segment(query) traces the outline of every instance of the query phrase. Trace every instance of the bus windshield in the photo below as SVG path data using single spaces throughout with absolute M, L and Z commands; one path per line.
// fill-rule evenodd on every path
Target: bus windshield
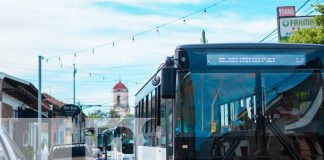
M 262 104 L 260 104 L 263 113 L 273 119 L 275 111 L 282 105 L 282 94 L 287 91 L 292 92 L 295 97 L 294 109 L 301 113 L 301 120 L 310 109 L 316 97 L 320 94 L 322 79 L 322 74 L 315 70 L 311 71 L 285 70 L 280 71 L 276 70 L 272 71 L 267 70 L 265 71 L 256 71 L 236 73 L 232 71 L 229 73 L 220 72 L 206 73 L 194 72 L 184 79 L 180 86 L 181 94 L 180 92 L 181 102 L 182 102 L 178 112 L 177 125 L 176 131 L 178 136 L 190 137 L 194 137 L 195 148 L 196 154 L 205 149 L 204 146 L 210 137 L 214 134 L 221 136 L 229 132 L 237 132 L 247 130 L 254 130 L 256 110 L 256 89 L 260 80 L 260 82 Z M 283 133 L 290 131 L 297 132 L 302 135 L 310 124 L 302 121 L 297 120 L 286 122 L 283 127 Z M 315 117 L 319 106 L 311 108 L 313 113 L 306 115 Z M 316 131 L 318 134 L 320 130 L 323 132 L 323 127 L 319 126 Z M 296 123 L 293 127 L 288 124 Z M 259 81 L 257 74 L 261 75 Z

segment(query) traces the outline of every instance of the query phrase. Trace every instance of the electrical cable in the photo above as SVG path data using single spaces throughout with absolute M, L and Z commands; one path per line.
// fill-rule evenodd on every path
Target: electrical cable
M 122 38 L 106 43 L 83 49 L 78 50 L 72 53 L 64 54 L 57 56 L 49 57 L 48 59 L 60 58 L 64 56 L 73 55 L 76 57 L 77 54 L 88 52 L 94 53 L 95 49 L 96 49 L 108 46 L 109 45 L 115 46 L 116 42 L 124 41 L 125 40 L 130 39 L 134 40 L 135 37 L 145 34 L 152 31 L 157 31 L 158 33 L 160 29 L 166 26 L 182 20 L 194 15 L 202 12 L 206 13 L 206 10 L 221 4 L 222 3 L 227 1 L 229 0 L 221 0 L 219 1 L 214 3 L 206 7 L 188 14 L 186 15 L 170 21 L 166 23 L 159 25 L 147 30 L 137 33 L 131 35 L 126 37 Z

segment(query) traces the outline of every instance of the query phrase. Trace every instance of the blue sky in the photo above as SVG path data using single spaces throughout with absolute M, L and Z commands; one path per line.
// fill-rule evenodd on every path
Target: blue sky
M 246 42 L 258 42 L 276 27 L 276 7 L 292 5 L 298 9 L 307 0 L 229 0 L 207 9 L 206 13 L 201 12 L 185 18 L 185 22 L 180 18 L 218 2 L 221 0 L 104 0 L 31 0 L 27 1 L 19 0 L 0 0 L 0 46 L 1 52 L 0 71 L 31 82 L 37 87 L 37 64 L 38 54 L 43 56 L 50 61 L 43 61 L 43 91 L 49 93 L 63 102 L 71 103 L 73 97 L 72 66 L 74 62 L 78 70 L 76 84 L 76 100 L 83 104 L 99 104 L 103 105 L 102 109 L 107 111 L 112 104 L 111 91 L 120 78 L 126 85 L 130 92 L 130 105 L 134 106 L 134 96 L 137 91 L 156 70 L 165 57 L 173 54 L 175 47 L 180 44 L 200 43 L 201 31 L 206 30 L 208 43 Z M 307 10 L 312 3 L 323 3 L 323 0 L 310 0 L 301 10 L 298 15 L 306 14 L 313 9 Z M 152 29 L 152 31 L 134 37 L 134 41 L 130 38 L 119 41 L 115 41 Z M 159 28 L 159 34 L 154 27 L 179 19 L 168 25 Z M 276 35 L 266 40 L 266 42 L 277 42 Z M 75 51 L 86 49 L 84 52 L 78 53 L 74 56 Z M 114 48 L 111 42 L 115 42 Z

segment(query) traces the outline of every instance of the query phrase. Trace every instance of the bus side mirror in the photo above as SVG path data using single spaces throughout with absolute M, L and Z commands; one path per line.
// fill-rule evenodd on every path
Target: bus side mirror
M 164 67 L 161 70 L 161 75 L 162 79 L 161 82 L 161 88 L 162 92 L 161 94 L 162 98 L 169 99 L 173 99 L 175 98 L 176 80 L 176 69 L 174 66 L 174 61 L 173 57 L 167 57 L 166 60 Z

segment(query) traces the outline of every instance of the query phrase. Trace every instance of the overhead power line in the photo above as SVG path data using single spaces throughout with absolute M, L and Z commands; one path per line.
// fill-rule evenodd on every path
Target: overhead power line
M 298 8 L 296 12 L 294 13 L 298 13 L 310 0 L 306 0 L 308 1 L 304 2 L 304 4 Z
M 71 52 L 67 54 L 59 55 L 61 56 L 48 57 L 46 58 L 46 62 L 51 62 L 57 64 L 62 68 L 64 67 L 69 68 L 73 70 L 74 69 L 73 65 L 69 66 L 61 63 L 62 59 L 62 57 L 70 55 L 70 56 L 73 55 L 74 57 L 73 63 L 75 66 L 75 60 L 77 56 L 78 55 L 82 53 L 95 53 L 96 49 L 104 47 L 110 45 L 114 47 L 115 46 L 117 42 L 123 41 L 129 39 L 135 40 L 135 37 L 145 34 L 149 32 L 155 31 L 159 33 L 160 29 L 168 25 L 175 23 L 175 22 L 184 20 L 194 15 L 202 12 L 206 14 L 207 10 L 229 0 L 220 0 L 206 7 L 193 12 L 181 17 L 175 19 L 166 23 L 159 25 L 156 26 L 147 30 L 133 34 L 129 36 L 122 38 L 106 43 L 83 49 L 78 50 L 74 52 Z M 109 77 L 109 76 L 98 73 L 90 72 L 86 70 L 79 67 L 77 67 L 77 71 L 80 71 L 87 74 L 91 77 L 91 76 L 95 76 L 99 77 L 103 80 L 107 79 L 105 78 L 111 79 L 118 80 L 117 78 Z M 57 61 L 53 59 L 58 59 L 58 61 Z
M 309 12 L 306 16 L 308 16 L 314 13 L 316 10 L 313 10 Z
M 310 6 L 305 10 L 303 12 L 301 15 L 305 15 L 306 11 L 307 12 L 312 8 L 314 7 L 312 5 L 308 5 Z M 314 4 L 318 3 L 318 1 L 320 0 L 316 0 L 316 1 L 312 3 Z
M 136 39 L 134 38 L 149 32 L 156 31 L 158 34 L 160 30 L 160 29 L 164 27 L 174 23 L 178 21 L 185 21 L 185 19 L 202 12 L 205 13 L 208 11 L 206 10 L 216 6 L 229 0 L 220 0 L 206 7 L 193 12 L 181 17 L 175 19 L 163 24 L 159 25 L 156 26 L 147 30 L 133 34 L 130 35 L 110 42 L 106 43 L 83 49 L 77 50 L 74 52 L 69 53 L 58 56 L 50 57 L 48 59 L 60 58 L 64 56 L 73 55 L 76 57 L 78 54 L 83 53 L 89 52 L 90 53 L 95 53 L 95 51 L 96 49 L 108 46 L 112 46 L 113 47 L 115 46 L 117 42 L 123 41 L 128 39 L 132 39 L 133 42 Z
M 266 36 L 261 40 L 259 41 L 262 42 L 269 38 L 270 36 L 271 38 L 271 35 L 277 31 L 277 28 L 275 29 Z

